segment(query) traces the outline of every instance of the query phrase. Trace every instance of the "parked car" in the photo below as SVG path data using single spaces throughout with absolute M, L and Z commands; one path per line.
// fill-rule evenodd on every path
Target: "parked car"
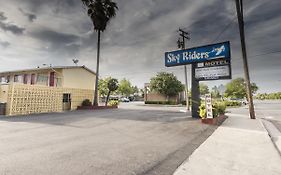
M 247 105 L 248 103 L 246 99 L 232 98 L 230 98 L 229 101 L 234 101 L 239 102 L 243 105 Z
M 122 102 L 130 102 L 130 100 L 128 98 L 124 97 L 119 100 Z

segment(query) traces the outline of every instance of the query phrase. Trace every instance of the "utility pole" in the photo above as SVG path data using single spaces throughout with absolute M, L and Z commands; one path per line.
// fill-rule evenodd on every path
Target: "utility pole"
M 243 60 L 243 65 L 245 77 L 247 93 L 247 97 L 249 104 L 249 109 L 250 117 L 251 119 L 255 119 L 255 114 L 253 102 L 251 86 L 249 73 L 247 57 L 245 39 L 244 27 L 243 12 L 243 4 L 242 0 L 235 0 L 236 6 L 237 15 L 239 27 L 240 36 L 242 52 Z
M 177 43 L 178 43 L 178 48 L 186 49 L 185 48 L 185 39 L 190 40 L 190 38 L 189 33 L 181 29 L 179 29 L 180 35 L 182 37 L 182 41 L 180 41 L 180 38 Z M 189 104 L 188 89 L 187 71 L 187 67 L 188 66 L 184 65 L 184 69 L 185 81 L 185 86 L 186 106 L 188 112 L 189 110 Z

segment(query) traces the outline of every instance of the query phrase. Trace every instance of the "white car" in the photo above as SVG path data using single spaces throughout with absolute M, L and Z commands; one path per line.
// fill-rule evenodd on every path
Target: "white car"
M 127 98 L 124 97 L 119 100 L 122 102 L 129 102 L 131 101 Z

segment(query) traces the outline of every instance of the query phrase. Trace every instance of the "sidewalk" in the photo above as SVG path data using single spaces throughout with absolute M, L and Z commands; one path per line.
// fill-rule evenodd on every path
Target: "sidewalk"
M 228 114 L 229 118 L 185 161 L 176 171 L 173 175 L 204 175 L 202 174 L 211 175 L 281 175 L 281 158 L 270 138 L 260 119 L 252 120 L 243 116 Z

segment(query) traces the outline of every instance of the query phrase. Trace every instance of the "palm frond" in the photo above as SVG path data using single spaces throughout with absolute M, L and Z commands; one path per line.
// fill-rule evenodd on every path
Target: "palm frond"
M 88 15 L 91 19 L 93 23 L 94 27 L 95 30 L 99 30 L 104 31 L 106 28 L 107 24 L 110 20 L 110 19 L 116 15 L 116 10 L 118 10 L 117 3 L 116 3 L 111 0 L 81 0 L 84 6 L 86 6 L 88 11 Z

